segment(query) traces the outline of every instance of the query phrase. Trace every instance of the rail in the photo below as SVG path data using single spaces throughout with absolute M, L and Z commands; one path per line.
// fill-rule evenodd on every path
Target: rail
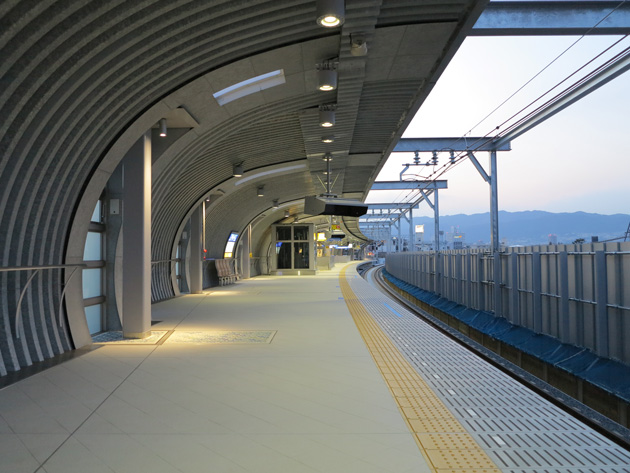
M 20 296 L 18 300 L 15 318 L 15 333 L 16 339 L 20 339 L 21 304 L 26 292 L 34 278 L 43 270 L 73 268 L 72 272 L 65 283 L 61 294 L 58 315 L 59 313 L 58 321 L 59 327 L 63 327 L 63 319 L 61 316 L 63 301 L 70 281 L 76 273 L 78 269 L 87 267 L 87 264 L 65 264 L 61 265 L 51 265 L 29 266 L 5 267 L 0 267 L 0 272 L 34 271 L 29 277 L 21 292 Z

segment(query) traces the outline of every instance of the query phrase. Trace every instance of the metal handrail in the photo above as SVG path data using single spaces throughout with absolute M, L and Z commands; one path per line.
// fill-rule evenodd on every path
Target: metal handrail
M 181 261 L 181 258 L 174 258 L 172 259 L 168 259 L 151 261 L 151 264 L 163 263 L 167 262 L 171 262 L 175 261 L 176 262 Z
M 29 266 L 7 267 L 0 267 L 0 272 L 35 271 L 30 276 L 21 292 L 20 296 L 18 300 L 15 318 L 15 335 L 18 340 L 20 337 L 20 330 L 19 330 L 21 318 L 21 303 L 32 281 L 42 270 L 51 269 L 55 269 L 74 268 L 68 279 L 65 283 L 64 288 L 61 294 L 59 310 L 59 318 L 58 322 L 60 327 L 63 327 L 63 321 L 61 315 L 62 306 L 68 284 L 79 268 L 86 268 L 87 264 L 65 264 L 61 265 L 51 265 Z

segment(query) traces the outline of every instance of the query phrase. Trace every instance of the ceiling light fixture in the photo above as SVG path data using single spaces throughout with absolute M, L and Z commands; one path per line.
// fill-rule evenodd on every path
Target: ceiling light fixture
M 272 202 L 272 206 L 275 210 L 276 209 L 279 207 L 279 201 L 278 199 L 274 199 Z
M 326 128 L 333 127 L 335 124 L 335 111 L 333 107 L 329 106 L 320 106 L 319 113 L 319 122 L 320 126 Z
M 342 25 L 344 21 L 344 11 L 345 9 L 344 0 L 317 0 L 316 11 L 317 18 L 316 20 L 318 25 L 325 27 L 334 27 Z
M 333 62 L 325 62 L 321 64 L 317 64 L 318 89 L 322 91 L 331 91 L 337 88 L 337 71 Z
M 162 137 L 166 137 L 167 135 L 167 125 L 166 120 L 165 118 L 161 118 L 159 122 L 160 131 L 159 135 Z
M 325 143 L 330 143 L 334 142 L 334 136 L 330 135 L 326 136 L 322 136 L 321 141 Z
M 243 174 L 243 168 L 242 164 L 244 163 L 233 164 L 233 177 L 241 177 Z
M 257 188 L 257 196 L 259 197 L 263 197 L 264 195 L 264 186 L 260 186 L 258 187 Z
M 284 214 L 285 219 L 286 218 L 289 218 L 290 214 L 289 210 L 286 210 Z
M 323 160 L 327 162 L 328 161 L 332 161 L 333 157 L 331 153 L 326 153 L 322 158 Z

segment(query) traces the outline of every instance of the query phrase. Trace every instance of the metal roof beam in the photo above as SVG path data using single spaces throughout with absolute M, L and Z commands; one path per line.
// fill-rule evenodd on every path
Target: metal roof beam
M 361 217 L 360 218 L 359 223 L 364 223 L 368 222 L 368 221 L 372 223 L 378 221 L 385 222 L 389 222 L 393 221 L 398 220 L 400 214 L 396 214 L 398 215 L 365 215 Z
M 411 208 L 414 209 L 418 209 L 419 205 L 411 203 L 366 203 L 370 210 L 375 209 L 407 209 Z
M 373 183 L 371 190 L 398 190 L 421 189 L 427 190 L 442 189 L 447 189 L 447 180 L 440 180 L 430 181 L 422 180 L 420 181 L 378 181 Z
M 620 1 L 542 1 L 495 1 L 489 3 L 475 24 L 468 36 L 509 36 L 532 35 L 540 36 L 577 35 L 623 35 L 630 34 L 630 2 L 626 2 L 620 5 Z
M 477 151 L 489 151 L 494 150 L 494 145 L 491 137 L 444 137 L 442 138 L 401 138 L 394 148 L 393 152 L 416 152 L 448 151 L 461 152 L 470 150 Z M 510 151 L 511 149 L 509 141 L 496 151 Z

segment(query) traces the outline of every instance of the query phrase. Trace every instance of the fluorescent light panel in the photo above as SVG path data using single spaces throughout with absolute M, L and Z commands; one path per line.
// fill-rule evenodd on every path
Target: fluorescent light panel
M 271 72 L 251 78 L 233 85 L 213 94 L 213 96 L 221 106 L 238 99 L 257 92 L 279 85 L 286 83 L 283 69 Z
M 299 164 L 301 165 L 296 165 L 270 170 L 260 172 L 243 178 L 237 181 L 234 185 L 238 186 L 251 180 L 257 179 L 257 178 L 283 172 L 295 170 L 302 169 L 306 168 L 306 164 Z

